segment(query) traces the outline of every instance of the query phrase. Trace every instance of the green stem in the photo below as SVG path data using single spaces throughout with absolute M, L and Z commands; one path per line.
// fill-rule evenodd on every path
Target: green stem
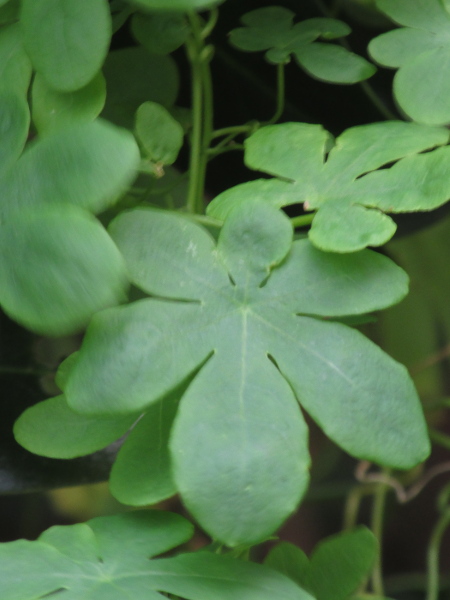
M 291 223 L 294 228 L 302 227 L 307 226 L 311 224 L 315 215 L 315 213 L 311 213 L 311 214 L 302 215 L 295 217 L 291 218 Z
M 285 65 L 282 63 L 277 65 L 277 88 L 276 105 L 276 109 L 274 114 L 270 120 L 261 125 L 270 125 L 276 123 L 281 117 L 284 111 L 285 107 Z
M 447 435 L 432 428 L 429 428 L 429 435 L 431 440 L 445 448 L 450 449 L 450 436 Z
M 379 555 L 372 572 L 371 582 L 374 593 L 380 596 L 384 596 L 384 587 L 382 573 L 382 552 L 383 526 L 384 514 L 386 498 L 389 487 L 383 483 L 377 485 L 374 495 L 372 510 L 371 527 L 372 531 L 379 543 Z
M 372 103 L 377 109 L 380 113 L 380 114 L 384 116 L 386 120 L 395 120 L 399 118 L 386 106 L 375 92 L 370 84 L 366 81 L 360 81 L 359 84 L 361 88 L 366 95 Z
M 254 123 L 248 124 L 237 126 L 232 126 L 224 128 L 219 129 L 212 132 L 211 140 L 218 137 L 227 136 L 231 136 L 235 137 L 237 135 L 241 133 L 247 133 L 253 131 L 255 127 Z
M 441 515 L 433 529 L 427 552 L 427 593 L 426 600 L 438 600 L 440 587 L 439 562 L 439 555 L 442 538 L 445 532 L 450 525 L 450 507 L 448 504 L 450 493 L 450 486 L 446 486 L 439 496 L 438 503 L 441 513 Z

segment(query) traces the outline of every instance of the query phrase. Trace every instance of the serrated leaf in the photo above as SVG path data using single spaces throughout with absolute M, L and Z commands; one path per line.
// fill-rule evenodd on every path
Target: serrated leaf
M 75 204 L 97 213 L 111 206 L 131 182 L 136 173 L 140 158 L 139 150 L 133 136 L 129 133 L 100 120 L 90 123 L 82 123 L 53 133 L 33 143 L 0 181 L 0 189 L 1 201 L 0 212 L 6 213 L 27 208 L 45 207 L 50 205 Z
M 447 129 L 395 121 L 353 127 L 347 130 L 332 143 L 330 134 L 317 125 L 290 123 L 263 127 L 245 141 L 245 161 L 248 167 L 279 177 L 274 179 L 261 179 L 238 185 L 217 196 L 209 205 L 207 211 L 211 216 L 224 220 L 235 205 L 257 198 L 278 207 L 303 202 L 305 210 L 318 210 L 309 234 L 312 242 L 322 250 L 336 252 L 353 252 L 370 245 L 381 245 L 391 238 L 397 228 L 391 218 L 384 213 L 430 210 L 444 204 L 450 197 L 450 181 L 446 166 L 450 158 L 450 149 L 446 147 L 422 154 L 417 153 L 449 142 Z M 394 161 L 398 161 L 390 168 L 380 168 Z
M 147 14 L 137 13 L 133 15 L 131 22 L 131 30 L 136 40 L 146 48 L 151 53 L 161 55 L 169 54 L 184 44 L 189 34 L 189 27 L 187 22 L 182 14 L 174 13 L 159 13 Z
M 43 134 L 70 126 L 75 123 L 92 121 L 99 115 L 103 108 L 106 96 L 106 87 L 104 77 L 99 72 L 86 86 L 73 92 L 58 92 L 50 87 L 42 76 L 37 74 L 34 79 L 32 89 L 32 118 L 38 132 Z
M 135 4 L 143 9 L 147 9 L 151 11 L 164 11 L 162 12 L 173 11 L 186 12 L 192 10 L 203 10 L 212 8 L 224 2 L 224 0 L 131 0 L 133 4 Z
M 216 245 L 204 229 L 182 216 L 149 209 L 137 209 L 117 217 L 109 231 L 125 258 L 131 282 L 157 298 L 143 299 L 128 306 L 106 310 L 94 316 L 64 389 L 70 407 L 82 413 L 112 415 L 147 409 L 188 377 L 194 377 L 181 401 L 170 442 L 175 482 L 190 510 L 214 537 L 230 545 L 255 542 L 270 534 L 297 505 L 306 485 L 308 463 L 306 430 L 296 399 L 313 415 L 330 437 L 355 456 L 405 469 L 424 459 L 430 449 L 418 398 L 405 369 L 356 331 L 337 323 L 322 321 L 322 317 L 364 314 L 399 301 L 407 291 L 406 275 L 385 257 L 367 251 L 343 256 L 319 252 L 305 239 L 292 244 L 292 229 L 285 214 L 264 203 L 246 202 L 230 213 Z
M 107 0 L 39 0 L 22 0 L 21 21 L 20 21 L 25 46 L 35 68 L 56 91 L 71 92 L 86 86 L 94 77 L 100 69 L 107 55 L 111 34 L 111 18 Z
M 156 511 L 143 511 L 110 517 L 99 517 L 82 524 L 52 527 L 33 542 L 23 540 L 0 544 L 0 592 L 3 600 L 18 600 L 48 596 L 64 599 L 82 600 L 105 598 L 111 600 L 160 600 L 168 594 L 181 594 L 190 600 L 231 600 L 238 597 L 242 600 L 271 600 L 275 597 L 281 600 L 313 600 L 311 596 L 277 572 L 263 566 L 205 552 L 180 555 L 170 558 L 148 560 L 187 541 L 193 534 L 193 526 L 178 515 Z
M 136 123 L 135 128 L 137 137 L 143 148 L 147 156 L 152 162 L 159 163 L 163 165 L 169 165 L 174 163 L 183 144 L 184 132 L 182 127 L 170 114 L 162 105 L 152 102 L 146 102 L 138 108 L 136 115 Z
M 266 50 L 266 59 L 273 64 L 289 62 L 291 53 L 295 56 L 299 66 L 318 79 L 336 83 L 352 83 L 366 79 L 374 74 L 376 68 L 363 58 L 341 47 L 325 44 L 314 43 L 319 39 L 328 40 L 348 35 L 351 30 L 344 22 L 328 18 L 317 18 L 305 20 L 294 25 L 294 13 L 286 8 L 275 6 L 270 6 L 251 11 L 243 16 L 240 21 L 246 26 L 230 32 L 230 42 L 237 48 L 247 51 L 259 51 Z
M 144 47 L 134 47 L 114 51 L 109 54 L 105 62 L 103 71 L 106 79 L 108 92 L 102 116 L 118 125 L 133 129 L 136 110 L 143 103 L 147 101 L 157 102 L 167 108 L 172 107 L 178 94 L 179 80 L 178 71 L 174 60 L 169 56 L 152 55 Z
M 383 65 L 399 69 L 394 78 L 394 95 L 402 110 L 415 121 L 432 125 L 444 125 L 450 122 L 450 34 L 450 15 L 440 0 L 377 0 L 377 7 L 393 20 L 404 27 L 383 34 L 372 40 L 369 45 L 369 51 L 374 60 Z
M 68 205 L 63 207 L 47 207 L 21 212 L 15 212 L 2 221 L 0 240 L 0 302 L 5 312 L 22 324 L 37 332 L 49 335 L 64 335 L 79 330 L 87 324 L 92 314 L 99 310 L 116 304 L 124 299 L 126 287 L 124 264 L 121 255 L 99 222 L 94 217 L 77 207 Z
M 14 434 L 17 442 L 29 451 L 39 455 L 52 458 L 69 459 L 92 453 L 105 447 L 115 441 L 127 432 L 136 420 L 139 415 L 127 415 L 122 417 L 104 418 L 87 417 L 76 413 L 69 408 L 63 395 L 41 402 L 29 408 L 19 417 L 14 426 Z
M 24 147 L 28 136 L 30 119 L 29 109 L 26 100 L 14 92 L 2 90 L 0 86 L 0 104 L 1 108 L 0 115 L 0 177 L 18 159 Z
M 32 69 L 30 60 L 23 47 L 19 26 L 18 24 L 11 24 L 0 29 L 0 89 L 5 89 L 14 91 L 25 98 L 27 93 L 32 73 Z

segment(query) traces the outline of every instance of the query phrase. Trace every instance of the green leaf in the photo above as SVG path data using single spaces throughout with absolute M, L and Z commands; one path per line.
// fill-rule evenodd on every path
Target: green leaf
M 450 159 L 449 147 L 422 154 L 417 153 L 449 142 L 447 129 L 395 121 L 353 127 L 347 130 L 332 143 L 330 134 L 317 125 L 288 123 L 263 127 L 246 140 L 245 161 L 248 167 L 279 177 L 274 179 L 261 179 L 238 185 L 217 196 L 208 207 L 208 214 L 223 221 L 234 206 L 255 198 L 279 207 L 302 202 L 306 210 L 318 210 L 310 231 L 310 240 L 322 250 L 337 252 L 353 252 L 370 245 L 381 245 L 391 238 L 397 226 L 385 213 L 430 210 L 444 204 L 450 197 L 450 180 L 447 175 L 446 165 Z M 398 161 L 390 168 L 380 168 L 394 161 Z
M 14 434 L 17 442 L 29 451 L 39 455 L 55 458 L 67 459 L 86 455 L 101 449 L 115 441 L 127 432 L 136 420 L 139 415 L 129 415 L 121 417 L 105 418 L 101 419 L 78 414 L 69 408 L 63 395 L 41 402 L 29 408 L 19 417 L 14 426 Z
M 186 12 L 192 10 L 204 10 L 212 8 L 224 2 L 224 0 L 131 0 L 132 3 L 135 4 L 143 9 L 147 9 L 151 11 L 178 11 Z
M 0 104 L 1 108 L 0 115 L 0 176 L 19 158 L 28 137 L 30 118 L 28 105 L 25 99 L 13 92 L 0 89 Z
M 294 581 L 303 588 L 308 589 L 309 583 L 310 562 L 306 554 L 299 548 L 293 544 L 288 542 L 281 542 L 271 549 L 266 558 L 264 564 L 282 573 Z
M 8 0 L 0 5 L 0 24 L 3 25 L 10 24 L 14 23 L 18 21 L 20 16 L 20 0 Z
M 190 32 L 188 24 L 186 20 L 182 14 L 170 12 L 171 13 L 155 13 L 145 14 L 137 13 L 133 15 L 131 22 L 131 30 L 137 41 L 151 53 L 159 55 L 169 54 L 184 44 Z
M 5 312 L 22 324 L 37 332 L 52 335 L 64 335 L 79 330 L 87 324 L 93 313 L 106 307 L 116 304 L 124 299 L 126 286 L 123 259 L 114 244 L 98 221 L 80 208 L 68 205 L 63 207 L 48 207 L 12 213 L 1 224 L 0 249 L 0 302 Z
M 47 0 L 22 0 L 21 24 L 25 46 L 37 72 L 41 74 L 53 89 L 63 92 L 71 92 L 84 87 L 91 81 L 100 69 L 107 54 L 111 35 L 111 19 L 107 0 Z
M 369 53 L 379 64 L 399 69 L 394 79 L 394 95 L 402 110 L 410 117 L 419 122 L 432 125 L 448 124 L 450 119 L 450 15 L 440 0 L 415 0 L 412 4 L 411 0 L 377 0 L 377 7 L 393 20 L 404 27 L 383 34 L 372 40 L 369 45 Z
M 258 542 L 270 534 L 295 507 L 306 487 L 308 462 L 306 427 L 296 403 L 297 399 L 333 439 L 354 456 L 406 469 L 427 457 L 429 445 L 420 405 L 407 371 L 356 331 L 337 323 L 323 321 L 322 317 L 364 314 L 399 301 L 407 293 L 407 277 L 385 257 L 367 251 L 343 256 L 320 252 L 305 239 L 292 243 L 292 229 L 285 214 L 264 203 L 246 202 L 231 212 L 221 232 L 217 246 L 205 230 L 183 216 L 150 209 L 137 209 L 121 215 L 110 225 L 110 233 L 125 257 L 130 281 L 154 297 L 95 314 L 89 327 L 78 357 L 63 388 L 70 407 L 87 415 L 125 413 L 148 409 L 188 378 L 193 378 L 181 399 L 170 440 L 175 483 L 191 512 L 213 537 L 231 546 Z
M 82 123 L 53 133 L 33 143 L 0 181 L 1 213 L 51 205 L 75 204 L 96 212 L 102 211 L 113 204 L 129 185 L 136 173 L 140 158 L 139 150 L 133 136 L 129 133 L 103 121 L 98 120 L 91 123 Z
M 112 469 L 110 479 L 110 488 L 113 495 L 122 503 L 137 506 L 155 504 L 177 493 L 177 488 L 174 482 L 171 469 L 171 460 L 168 448 L 168 443 L 173 421 L 177 410 L 181 392 L 177 389 L 166 397 L 149 407 L 145 415 L 137 424 L 121 448 Z M 121 418 L 127 420 L 127 416 Z
M 38 73 L 35 77 L 32 88 L 32 118 L 37 130 L 41 134 L 50 132 L 70 126 L 74 123 L 92 121 L 99 115 L 103 108 L 106 96 L 106 87 L 104 77 L 99 73 L 84 87 L 73 92 L 59 92 L 49 87 L 44 78 Z
M 0 29 L 0 89 L 5 89 L 17 92 L 20 96 L 26 97 L 32 73 L 31 63 L 23 47 L 20 30 L 18 24 L 13 24 Z
M 52 596 L 77 600 L 99 599 L 118 600 L 161 600 L 167 593 L 181 595 L 192 600 L 231 600 L 237 598 L 244 600 L 313 600 L 309 595 L 284 576 L 266 567 L 232 558 L 205 552 L 179 555 L 175 557 L 149 560 L 187 541 L 193 534 L 193 526 L 178 515 L 157 511 L 140 511 L 109 517 L 99 517 L 82 524 L 52 527 L 33 542 L 23 540 L 0 544 L 0 591 L 2 600 L 19 600 Z
M 317 39 L 330 40 L 348 35 L 351 30 L 345 23 L 334 19 L 324 18 L 309 19 L 293 25 L 294 13 L 288 9 L 276 6 L 269 6 L 246 13 L 240 20 L 245 27 L 233 30 L 230 34 L 230 42 L 237 48 L 247 51 L 259 51 L 266 50 L 266 59 L 273 64 L 289 62 L 291 53 L 295 56 L 300 67 L 316 78 L 335 83 L 352 83 L 366 79 L 374 74 L 376 68 L 363 58 L 341 47 L 320 43 L 315 43 Z
M 159 104 L 152 102 L 146 102 L 139 107 L 136 116 L 136 123 L 135 128 L 137 137 L 141 144 L 146 154 L 151 161 L 165 165 L 169 165 L 174 163 L 183 144 L 184 132 L 182 127 L 170 114 L 164 107 Z
M 169 56 L 152 55 L 144 47 L 134 47 L 114 51 L 109 54 L 105 62 L 104 69 L 108 92 L 105 107 L 102 114 L 106 119 L 130 129 L 134 127 L 135 114 L 139 106 L 147 101 L 155 102 L 169 109 L 174 103 L 178 94 L 179 80 L 177 68 L 173 59 Z

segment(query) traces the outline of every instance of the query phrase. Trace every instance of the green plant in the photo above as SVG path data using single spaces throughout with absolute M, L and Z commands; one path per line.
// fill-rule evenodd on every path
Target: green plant
M 371 9 L 382 24 L 392 20 L 403 26 L 373 37 L 368 52 L 379 64 L 399 68 L 392 87 L 400 110 L 416 122 L 394 118 L 365 81 L 377 71 L 373 64 L 347 47 L 348 26 L 319 1 L 324 15 L 305 19 L 284 7 L 263 5 L 245 13 L 229 38 L 234 47 L 247 52 L 266 51 L 265 58 L 276 69 L 277 87 L 274 117 L 214 129 L 213 43 L 210 43 L 225 0 L 0 0 L 0 199 L 0 303 L 6 314 L 35 333 L 57 337 L 87 329 L 80 349 L 61 362 L 55 378 L 61 394 L 28 408 L 14 424 L 15 439 L 27 450 L 46 457 L 69 459 L 97 451 L 127 434 L 112 469 L 109 483 L 114 496 L 127 506 L 152 506 L 178 493 L 187 512 L 213 540 L 203 551 L 159 557 L 193 537 L 193 526 L 180 515 L 148 510 L 95 518 L 84 524 L 50 528 L 36 540 L 0 544 L 0 596 L 4 600 L 115 598 L 141 600 L 165 597 L 195 600 L 308 600 L 385 599 L 380 549 L 385 501 L 390 487 L 405 501 L 425 486 L 428 474 L 405 492 L 395 471 L 412 470 L 428 458 L 431 443 L 419 396 L 408 371 L 356 328 L 372 322 L 374 313 L 398 303 L 408 294 L 408 275 L 389 256 L 367 248 L 382 246 L 395 235 L 397 224 L 390 215 L 436 209 L 450 200 L 448 104 L 443 63 L 450 32 L 450 6 L 443 0 L 378 0 Z M 337 446 L 358 460 L 361 485 L 349 492 L 346 530 L 321 542 L 310 557 L 286 541 L 272 548 L 263 566 L 249 561 L 250 548 L 270 538 L 303 500 L 309 485 L 308 425 L 299 406 Z M 360 83 L 387 120 L 347 128 L 335 138 L 322 125 L 284 121 L 286 72 L 292 59 L 308 74 L 330 83 Z M 206 179 L 210 161 L 242 150 L 246 167 L 270 176 L 241 183 L 222 191 L 206 206 Z M 428 548 L 427 600 L 438 600 L 439 545 L 449 522 L 448 487 L 439 494 L 440 516 Z M 178 61 L 183 47 L 191 72 L 191 103 L 189 109 L 176 106 L 179 84 Z M 373 495 L 372 530 L 355 524 L 363 495 Z M 132 46 L 108 52 L 111 34 L 127 30 L 135 37 Z M 400 241 L 391 243 L 390 255 L 421 270 Z M 432 428 L 431 439 L 449 448 L 448 436 Z M 381 466 L 381 472 L 368 474 L 366 460 Z M 351 15 L 356 1 L 342 4 Z M 448 311 L 442 308 L 439 318 L 446 323 Z M 426 338 L 431 353 L 436 342 Z M 431 241 L 422 243 L 432 253 Z

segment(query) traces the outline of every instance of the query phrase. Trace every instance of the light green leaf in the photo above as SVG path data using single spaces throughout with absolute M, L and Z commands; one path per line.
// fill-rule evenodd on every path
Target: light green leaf
M 1 108 L 0 115 L 0 176 L 19 158 L 28 137 L 30 118 L 28 105 L 25 99 L 13 92 L 0 89 L 0 104 Z
M 32 73 L 31 63 L 23 47 L 18 23 L 0 28 L 0 89 L 5 89 L 14 91 L 25 98 L 27 93 Z
M 184 132 L 182 127 L 170 114 L 163 106 L 154 102 L 146 102 L 138 108 L 136 115 L 136 123 L 135 128 L 137 137 L 141 144 L 146 154 L 151 161 L 165 165 L 169 165 L 174 163 L 183 144 Z
M 448 143 L 448 131 L 444 129 L 396 121 L 354 127 L 347 130 L 332 143 L 330 135 L 318 125 L 288 123 L 263 127 L 245 141 L 245 162 L 250 168 L 275 175 L 279 178 L 252 181 L 234 187 L 217 196 L 209 205 L 207 211 L 212 217 L 224 220 L 235 205 L 257 199 L 279 207 L 302 202 L 306 210 L 318 210 L 309 235 L 312 242 L 325 251 L 353 252 L 370 245 L 382 245 L 395 233 L 395 224 L 384 212 L 402 212 L 434 209 L 450 199 L 450 179 L 444 166 L 448 161 L 449 147 L 422 154 L 417 153 Z M 394 161 L 398 161 L 390 168 L 380 168 Z
M 109 54 L 105 62 L 103 71 L 107 82 L 107 97 L 105 106 L 102 116 L 118 125 L 133 129 L 134 125 L 135 114 L 139 106 L 147 101 L 157 102 L 167 108 L 173 106 L 178 93 L 179 79 L 176 64 L 170 56 L 151 55 L 144 47 L 134 47 L 114 51 Z
M 206 552 L 191 553 L 168 558 L 148 560 L 187 541 L 193 534 L 193 526 L 178 515 L 156 511 L 140 511 L 109 517 L 99 517 L 82 524 L 52 527 L 33 542 L 23 540 L 0 544 L 0 593 L 3 600 L 19 600 L 52 596 L 76 600 L 130 600 L 162 600 L 168 594 L 181 594 L 191 600 L 232 600 L 236 598 L 243 600 L 312 600 L 313 598 L 281 574 L 260 565 Z
M 52 335 L 64 335 L 78 330 L 85 326 L 96 311 L 118 303 L 124 299 L 126 287 L 123 260 L 114 244 L 98 221 L 80 208 L 68 205 L 63 207 L 48 207 L 12 213 L 1 224 L 0 247 L 0 302 L 5 312 L 22 324 L 37 332 Z
M 115 441 L 127 432 L 136 420 L 139 415 L 128 415 L 123 417 L 103 418 L 88 417 L 76 413 L 69 408 L 63 395 L 41 402 L 31 407 L 24 412 L 15 423 L 14 430 L 16 441 L 29 451 L 36 454 L 53 458 L 67 459 L 86 455 L 101 449 Z
M 111 35 L 111 18 L 107 0 L 39 0 L 22 0 L 21 22 L 24 44 L 36 70 L 43 76 L 50 86 L 61 92 L 70 92 L 85 87 L 94 77 L 100 69 L 107 54 Z
M 369 52 L 374 59 L 382 65 L 399 69 L 394 79 L 394 95 L 402 110 L 410 117 L 419 122 L 432 125 L 448 124 L 450 120 L 450 42 L 450 15 L 440 0 L 377 0 L 377 7 L 393 20 L 404 27 L 383 34 L 372 40 L 369 45 Z
M 374 74 L 375 67 L 362 58 L 339 46 L 315 43 L 317 39 L 332 39 L 348 35 L 351 30 L 345 23 L 334 19 L 324 18 L 309 19 L 293 25 L 294 13 L 286 8 L 275 6 L 269 6 L 246 13 L 240 20 L 245 27 L 233 30 L 230 34 L 230 42 L 237 48 L 247 51 L 259 51 L 266 50 L 266 59 L 275 64 L 289 62 L 291 53 L 295 56 L 300 67 L 313 76 L 326 81 L 338 83 L 352 83 L 366 79 Z
M 170 454 L 168 448 L 169 437 L 182 390 L 177 389 L 166 397 L 149 407 L 145 415 L 137 424 L 121 448 L 112 469 L 110 477 L 110 489 L 113 495 L 122 503 L 136 506 L 141 506 L 155 504 L 176 494 L 178 490 L 173 480 Z M 127 420 L 127 416 L 121 418 Z
M 189 34 L 189 27 L 187 22 L 183 15 L 178 13 L 162 13 L 160 12 L 147 14 L 137 13 L 132 17 L 131 26 L 131 30 L 136 40 L 146 48 L 151 53 L 161 55 L 169 54 L 184 44 Z
M 98 120 L 91 123 L 82 123 L 53 133 L 34 142 L 0 181 L 1 212 L 5 212 L 59 204 L 75 204 L 96 212 L 102 211 L 113 204 L 131 182 L 136 173 L 140 158 L 138 147 L 131 133 L 117 128 L 106 122 Z
M 78 355 L 78 351 L 75 351 L 66 358 L 61 362 L 55 375 L 55 382 L 60 390 L 64 389 L 69 374 L 77 359 Z
M 131 282 L 156 297 L 142 300 L 128 306 L 102 311 L 93 317 L 77 359 L 69 373 L 64 389 L 70 407 L 87 415 L 112 415 L 148 409 L 188 378 L 193 379 L 181 399 L 170 442 L 175 483 L 190 510 L 212 536 L 229 545 L 254 543 L 269 535 L 295 507 L 307 485 L 307 435 L 296 398 L 335 441 L 355 456 L 406 469 L 427 457 L 429 445 L 419 400 L 405 369 L 356 331 L 340 324 L 325 321 L 321 318 L 365 313 L 398 302 L 407 292 L 407 276 L 386 258 L 367 251 L 342 256 L 318 251 L 306 239 L 292 243 L 292 229 L 286 215 L 272 207 L 251 202 L 242 204 L 230 214 L 216 244 L 205 230 L 183 216 L 150 209 L 137 209 L 117 217 L 109 230 L 125 258 Z M 250 518 L 255 512 L 262 517 L 257 520 Z
M 59 92 L 49 87 L 44 78 L 38 73 L 35 77 L 32 88 L 32 118 L 38 132 L 42 134 L 65 128 L 75 123 L 92 121 L 99 115 L 103 108 L 106 96 L 106 87 L 104 77 L 99 73 L 84 87 L 73 92 Z
M 186 12 L 192 10 L 203 10 L 212 8 L 222 3 L 225 0 L 128 0 L 143 9 L 147 9 L 151 11 L 173 11 Z

